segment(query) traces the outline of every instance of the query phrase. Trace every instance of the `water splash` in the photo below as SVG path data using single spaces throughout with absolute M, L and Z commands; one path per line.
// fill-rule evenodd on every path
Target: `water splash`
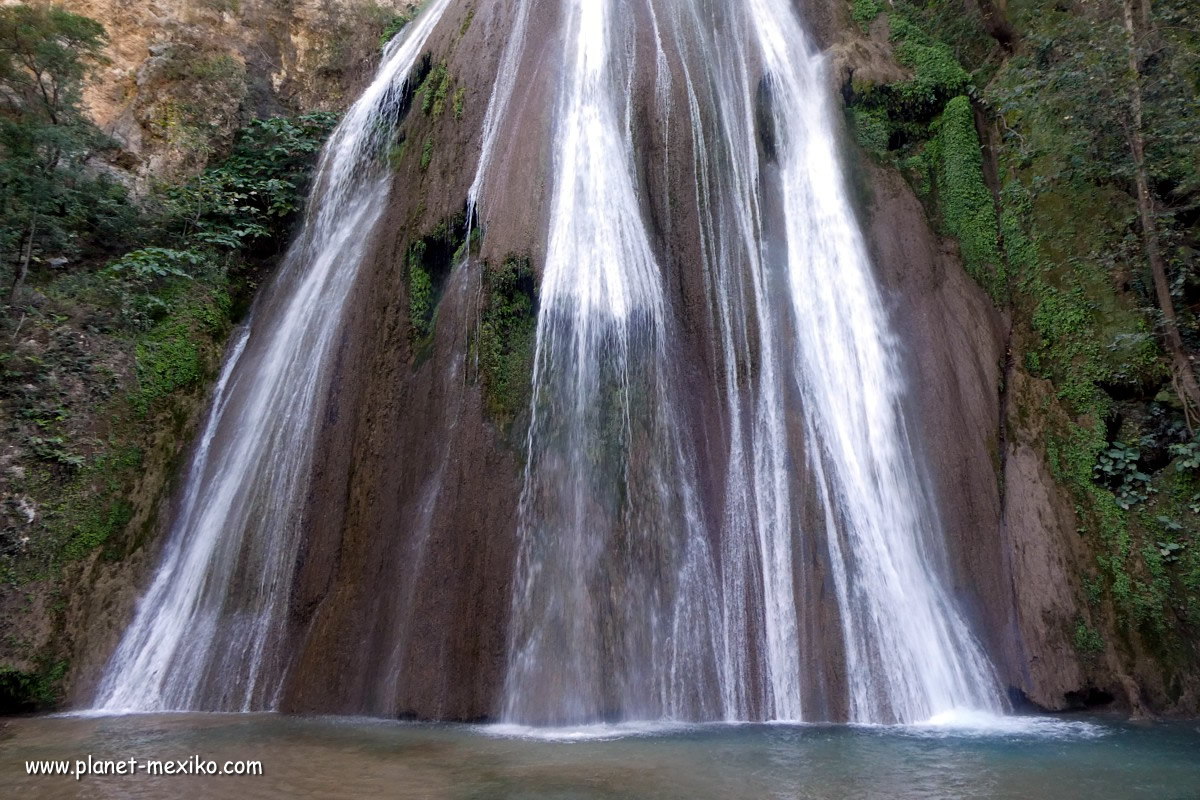
M 436 0 L 389 45 L 376 78 L 338 126 L 322 153 L 309 213 L 272 289 L 227 357 L 158 570 L 104 675 L 94 704 L 103 710 L 248 710 L 274 707 L 285 666 L 280 640 L 299 536 L 299 514 L 311 464 L 313 440 L 329 375 L 331 352 L 373 228 L 386 205 L 392 180 L 383 157 L 405 100 L 405 85 L 427 40 L 451 0 Z

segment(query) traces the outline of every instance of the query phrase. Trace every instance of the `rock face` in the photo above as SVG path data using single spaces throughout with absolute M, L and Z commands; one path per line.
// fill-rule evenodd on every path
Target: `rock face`
M 424 355 L 413 351 L 404 323 L 409 303 L 401 265 L 410 242 L 463 207 L 469 178 L 461 164 L 473 164 L 495 53 L 486 18 L 430 47 L 470 94 L 462 121 L 415 118 L 407 136 L 437 142 L 428 169 L 400 166 L 389 222 L 345 339 L 337 394 L 323 434 L 325 453 L 310 504 L 310 536 L 293 601 L 297 658 L 285 692 L 284 708 L 460 719 L 486 718 L 497 713 L 503 684 L 522 452 L 488 420 L 466 360 L 473 288 L 460 272 L 444 290 L 432 346 Z M 1117 671 L 1083 666 L 1070 638 L 1081 608 L 1078 577 L 1088 557 L 1076 541 L 1071 503 L 1050 477 L 1041 451 L 1030 447 L 1021 408 L 1042 403 L 1045 389 L 1011 368 L 1009 321 L 965 273 L 954 244 L 935 235 L 915 194 L 899 175 L 848 147 L 862 201 L 863 225 L 908 358 L 911 412 L 949 539 L 955 594 L 993 660 L 998 678 L 1014 699 L 1054 710 L 1069 707 L 1098 679 L 1117 694 Z M 705 315 L 705 288 L 698 272 L 682 270 L 668 277 L 684 353 L 692 353 L 684 379 L 691 418 L 718 425 L 717 408 Z M 531 166 L 545 162 L 535 134 L 544 127 L 545 87 L 533 83 L 515 99 L 530 135 L 503 154 L 492 196 L 524 198 L 519 209 L 538 209 L 544 186 Z M 836 34 L 834 80 L 904 75 L 887 54 L 886 36 L 839 33 L 840 5 L 807 9 L 827 41 Z M 517 249 L 540 259 L 537 212 L 516 211 L 485 231 L 482 255 L 496 260 Z M 700 262 L 694 239 L 664 232 L 657 245 L 674 266 Z M 677 185 L 647 179 L 646 200 L 651 218 L 664 217 Z M 807 663 L 834 696 L 844 684 L 832 646 L 823 661 Z M 696 210 L 677 199 L 669 205 L 676 231 L 688 230 Z M 835 719 L 846 712 L 837 702 L 815 695 L 808 704 Z M 828 640 L 837 620 L 817 613 L 810 624 Z M 708 475 L 722 474 L 721 452 L 708 452 Z M 666 144 L 648 133 L 641 143 L 651 153 Z M 686 161 L 687 143 L 669 144 Z M 463 20 L 451 16 L 443 27 L 453 31 Z M 635 102 L 634 115 L 655 113 Z
M 413 0 L 99 0 L 65 0 L 63 8 L 101 21 L 109 36 L 108 60 L 86 91 L 85 102 L 96 121 L 123 149 L 117 164 L 132 173 L 138 187 L 145 188 L 150 180 L 165 181 L 202 168 L 210 153 L 228 145 L 231 132 L 252 117 L 346 108 L 377 61 L 380 34 L 395 16 L 412 10 Z
M 412 112 L 405 128 L 407 151 L 397 162 L 393 198 L 339 345 L 332 396 L 324 415 L 289 620 L 290 667 L 281 698 L 283 710 L 466 720 L 495 716 L 503 685 L 523 454 L 519 435 L 488 416 L 470 332 L 480 310 L 479 276 L 456 270 L 441 287 L 432 337 L 422 342 L 408 328 L 412 303 L 404 265 L 410 245 L 465 208 L 491 87 L 505 40 L 507 3 L 452 8 L 430 46 L 432 60 L 445 68 L 451 97 L 461 89 L 461 107 L 438 114 Z M 1072 500 L 1052 477 L 1043 447 L 1044 415 L 1058 413 L 1051 388 L 1015 367 L 1022 359 L 1011 351 L 1011 323 L 965 273 L 954 244 L 938 237 L 904 178 L 848 145 L 863 223 L 910 369 L 910 410 L 949 541 L 953 588 L 1012 698 L 1057 711 L 1110 695 L 1128 709 L 1194 710 L 1196 693 L 1163 694 L 1161 670 L 1143 655 L 1080 652 L 1074 640 L 1079 624 L 1107 625 L 1108 611 L 1089 609 L 1081 583 L 1095 557 L 1080 540 Z M 334 33 L 353 14 L 375 13 L 351 2 L 157 2 L 128 7 L 116 0 L 77 0 L 66 5 L 107 23 L 116 55 L 105 80 L 88 95 L 97 119 L 127 147 L 130 169 L 141 181 L 162 171 L 195 169 L 205 151 L 184 138 L 199 129 L 206 142 L 219 141 L 246 112 L 343 107 L 367 62 L 353 58 L 378 45 L 357 26 L 358 39 L 339 41 Z M 518 252 L 539 263 L 545 190 L 543 142 L 533 133 L 499 153 L 492 201 L 517 205 L 504 224 L 487 229 L 480 258 L 495 262 Z M 829 0 L 804 7 L 821 43 L 834 53 L 833 81 L 902 75 L 876 30 L 863 37 L 841 3 Z M 700 275 L 681 271 L 668 277 L 684 352 L 695 356 L 681 378 L 693 420 L 714 419 L 717 404 L 704 330 L 705 290 Z M 511 102 L 532 133 L 543 129 L 551 106 L 544 75 L 534 68 Z M 130 605 L 127 597 L 118 607 L 81 610 L 72 625 L 118 631 Z M 660 230 L 657 245 L 675 264 L 696 263 L 696 242 L 685 235 Z M 105 652 L 91 641 L 86 666 L 77 666 L 76 699 L 85 702 Z M 678 185 L 647 185 L 647 215 L 660 219 Z M 845 682 L 828 663 L 812 665 L 832 692 Z M 655 114 L 648 91 L 638 91 L 632 116 Z M 671 205 L 683 229 L 695 208 Z M 723 472 L 720 453 L 707 453 L 711 475 Z M 646 150 L 664 146 L 648 125 Z M 191 64 L 185 77 L 173 70 L 181 58 Z M 825 712 L 836 719 L 845 712 L 832 704 Z M 196 84 L 195 63 L 207 64 Z
M 1071 500 L 1052 478 L 1041 450 L 1032 439 L 1040 433 L 1023 411 L 1053 401 L 1047 386 L 1011 368 L 1011 353 L 1007 352 L 1010 321 L 996 310 L 984 291 L 965 274 L 953 243 L 939 240 L 925 220 L 923 209 L 906 182 L 896 173 L 873 165 L 864 157 L 860 175 L 867 185 L 866 222 L 881 280 L 894 297 L 894 318 L 909 355 L 911 401 L 932 475 L 956 574 L 955 595 L 966 607 L 1012 699 L 1055 711 L 1067 708 L 1091 684 L 1070 638 L 1082 611 L 1079 580 L 1089 556 L 1079 544 Z
M 335 391 L 318 440 L 317 462 L 305 528 L 310 532 L 295 583 L 293 606 L 294 665 L 285 684 L 282 709 L 474 721 L 491 716 L 503 682 L 522 457 L 519 442 L 488 418 L 471 347 L 479 300 L 478 274 L 456 269 L 441 289 L 431 341 L 416 342 L 410 325 L 411 299 L 405 265 L 410 244 L 464 211 L 499 48 L 493 31 L 463 5 L 448 11 L 429 49 L 445 70 L 448 98 L 462 90 L 462 105 L 433 114 L 412 107 L 402 126 L 407 151 L 397 164 L 391 207 L 379 228 L 381 234 L 348 307 L 352 308 L 336 360 Z M 510 242 L 529 242 L 531 237 L 509 230 Z M 433 142 L 424 168 L 419 144 Z

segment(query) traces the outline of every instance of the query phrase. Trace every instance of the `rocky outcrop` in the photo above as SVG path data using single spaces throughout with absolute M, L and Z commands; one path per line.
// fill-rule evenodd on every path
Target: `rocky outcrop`
M 228 146 L 232 132 L 253 117 L 345 108 L 376 64 L 381 34 L 398 14 L 412 12 L 413 0 L 94 0 L 64 0 L 62 7 L 102 22 L 109 36 L 107 60 L 85 93 L 85 103 L 99 126 L 122 148 L 115 164 L 128 171 L 139 188 L 199 170 L 211 154 Z
M 466 720 L 493 716 L 504 674 L 522 456 L 518 438 L 486 413 L 475 348 L 483 264 L 429 264 L 440 284 L 432 335 L 425 341 L 412 329 L 408 255 L 411 244 L 455 218 L 454 247 L 461 242 L 464 210 L 500 46 L 494 30 L 462 4 L 448 12 L 429 48 L 446 81 L 447 108 L 426 113 L 416 102 L 400 125 L 405 149 L 396 159 L 392 202 L 354 296 L 336 360 L 336 387 L 317 442 L 317 469 L 306 514 L 308 535 L 292 598 L 294 665 L 285 684 L 282 707 L 287 710 Z M 488 231 L 484 240 L 531 241 L 514 231 Z
M 1086 613 L 1081 584 L 1090 556 L 1076 532 L 1078 526 L 1071 498 L 1055 481 L 1045 461 L 1043 409 L 1055 405 L 1049 386 L 1012 367 L 1009 337 L 1010 320 L 965 273 L 954 242 L 937 237 L 926 220 L 924 209 L 901 176 L 860 154 L 860 177 L 865 183 L 867 229 L 880 276 L 893 298 L 893 318 L 907 347 L 911 407 L 937 491 L 939 508 L 955 571 L 955 596 L 966 607 L 1012 700 L 1058 711 L 1077 705 L 1100 682 L 1112 693 L 1119 684 L 1113 657 L 1084 659 L 1073 644 L 1074 631 Z

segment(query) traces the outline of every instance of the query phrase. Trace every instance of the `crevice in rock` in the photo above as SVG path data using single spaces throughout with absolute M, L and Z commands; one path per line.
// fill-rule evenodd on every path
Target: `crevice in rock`
M 1064 698 L 1067 710 L 1081 710 L 1094 709 L 1110 705 L 1115 701 L 1115 697 L 1108 691 L 1094 686 L 1088 686 L 1072 691 L 1065 692 Z

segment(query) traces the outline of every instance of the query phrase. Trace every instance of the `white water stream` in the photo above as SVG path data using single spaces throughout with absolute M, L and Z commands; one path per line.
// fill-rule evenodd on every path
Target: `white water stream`
M 158 570 L 105 673 L 95 704 L 103 710 L 244 710 L 274 707 L 285 658 L 276 646 L 288 600 L 300 532 L 299 510 L 309 475 L 313 441 L 329 377 L 330 357 L 374 226 L 388 202 L 391 177 L 381 152 L 390 140 L 405 84 L 449 0 L 435 0 L 389 47 L 376 78 L 338 126 L 323 151 L 307 218 L 266 301 L 258 307 L 224 366 Z

